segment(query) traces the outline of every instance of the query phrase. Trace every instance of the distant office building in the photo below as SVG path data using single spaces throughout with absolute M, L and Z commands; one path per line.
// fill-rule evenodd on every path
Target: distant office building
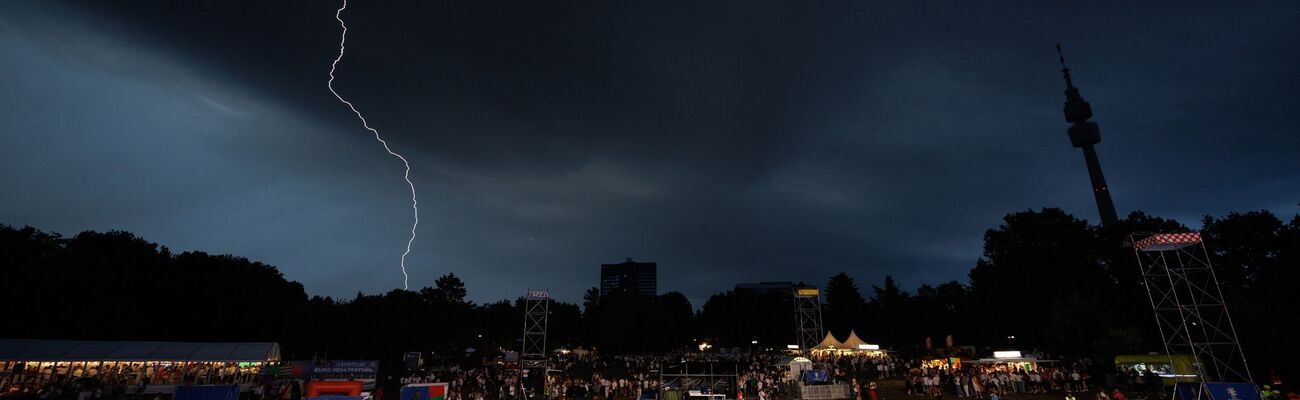
M 614 264 L 601 264 L 601 276 L 600 293 L 602 297 L 618 292 L 631 293 L 639 295 L 652 297 L 657 295 L 657 264 L 652 262 L 636 262 L 628 257 L 624 263 Z
M 746 292 L 752 293 L 757 295 L 768 296 L 779 299 L 784 302 L 791 302 L 793 291 L 795 286 L 793 282 L 760 282 L 758 283 L 747 283 L 737 284 L 734 289 L 735 293 Z

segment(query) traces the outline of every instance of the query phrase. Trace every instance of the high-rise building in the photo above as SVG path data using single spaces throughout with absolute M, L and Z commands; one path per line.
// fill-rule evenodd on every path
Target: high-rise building
M 1078 90 L 1073 84 L 1069 70 L 1061 53 L 1061 46 L 1057 45 L 1058 55 L 1062 66 L 1062 70 L 1066 84 L 1064 112 L 1067 122 L 1071 124 L 1067 131 L 1072 144 L 1075 148 L 1082 148 L 1087 166 L 1095 199 L 1102 224 L 1112 224 L 1117 221 L 1117 214 L 1094 147 L 1100 140 L 1099 128 L 1097 124 L 1088 120 L 1093 116 L 1090 104 L 1084 100 Z
M 629 293 L 644 296 L 652 297 L 657 295 L 657 264 L 652 262 L 636 262 L 628 257 L 625 262 L 616 264 L 601 264 L 601 276 L 600 293 L 602 297 L 615 293 Z

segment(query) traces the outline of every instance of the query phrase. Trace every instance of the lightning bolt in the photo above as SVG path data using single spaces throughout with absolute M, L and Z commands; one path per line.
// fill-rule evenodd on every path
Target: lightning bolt
M 344 56 L 347 27 L 340 14 L 347 8 L 347 0 L 343 0 L 343 4 L 336 12 L 336 17 L 342 29 L 339 52 L 337 58 L 333 61 L 329 74 L 329 80 L 327 85 L 336 98 L 350 108 L 360 120 L 364 128 L 373 133 L 376 140 L 380 142 L 387 152 L 401 161 L 405 166 L 404 178 L 410 189 L 414 221 L 411 227 L 410 234 L 405 250 L 401 256 L 400 264 L 403 277 L 403 288 L 409 290 L 409 277 L 405 265 L 405 258 L 411 251 L 412 244 L 416 237 L 416 228 L 419 222 L 418 208 L 415 187 L 410 178 L 410 165 L 406 158 L 392 150 L 376 129 L 370 127 L 362 114 L 353 104 L 342 97 L 332 86 L 335 79 L 336 66 Z

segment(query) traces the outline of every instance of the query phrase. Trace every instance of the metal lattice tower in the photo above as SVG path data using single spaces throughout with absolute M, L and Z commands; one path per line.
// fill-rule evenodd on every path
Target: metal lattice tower
M 545 290 L 529 290 L 524 305 L 524 322 L 523 343 L 520 355 L 520 367 L 527 369 L 541 369 L 543 374 L 548 366 L 548 357 L 546 347 L 547 328 L 549 311 L 549 292 Z
M 1231 319 L 1207 251 L 1199 233 L 1183 233 L 1165 234 L 1133 233 L 1129 239 L 1133 246 L 1166 351 L 1172 366 L 1174 354 L 1191 354 L 1196 362 L 1195 368 L 1201 382 L 1253 382 L 1234 326 Z
M 807 351 L 819 344 L 824 335 L 822 320 L 819 289 L 815 287 L 795 287 L 794 292 L 794 309 L 796 316 L 796 342 L 801 350 Z

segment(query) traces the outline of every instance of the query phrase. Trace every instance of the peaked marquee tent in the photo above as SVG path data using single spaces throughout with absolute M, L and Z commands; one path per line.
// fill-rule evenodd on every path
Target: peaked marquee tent
M 845 349 L 844 345 L 839 341 L 828 331 L 825 336 L 823 340 L 817 345 L 812 350 L 830 350 Z
M 872 346 L 858 337 L 855 331 L 851 331 L 847 339 L 842 342 L 837 339 L 828 331 L 826 335 L 822 341 L 816 346 L 812 350 L 816 352 L 829 352 L 852 353 L 864 352 L 865 353 L 876 353 L 880 351 L 878 346 Z M 871 346 L 870 350 L 866 347 Z
M 855 331 L 851 331 L 849 336 L 847 340 L 842 343 L 844 348 L 851 349 L 859 349 L 861 345 L 864 345 L 868 344 L 857 336 Z

